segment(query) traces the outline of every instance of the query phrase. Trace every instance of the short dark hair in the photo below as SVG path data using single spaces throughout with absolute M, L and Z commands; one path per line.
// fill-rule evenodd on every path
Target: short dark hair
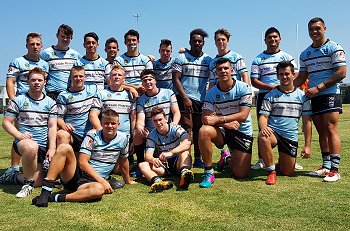
M 168 39 L 162 39 L 160 43 L 160 44 L 159 48 L 160 47 L 163 45 L 170 46 L 168 45 L 172 46 L 172 42 Z
M 230 66 L 232 66 L 231 61 L 227 58 L 221 58 L 217 60 L 215 66 L 216 67 L 224 63 L 229 62 L 230 64 Z
M 148 75 L 152 75 L 155 80 L 156 76 L 156 75 L 152 69 L 146 69 L 142 71 L 140 75 L 141 81 L 143 78 L 143 76 Z
M 190 32 L 190 39 L 191 39 L 193 35 L 198 35 L 202 36 L 203 39 L 207 37 L 208 37 L 207 31 L 206 33 L 203 29 L 198 28 L 196 29 L 195 29 Z
M 117 39 L 113 38 L 115 37 L 110 37 L 110 38 L 106 40 L 105 44 L 105 48 L 108 44 L 112 43 L 116 43 L 118 48 L 119 46 Z
M 40 38 L 38 39 L 42 40 L 42 37 L 40 33 L 34 32 L 32 32 L 28 34 L 26 38 L 26 43 L 28 43 L 30 38 Z
M 99 38 L 97 34 L 94 32 L 90 32 L 84 35 L 84 43 L 87 37 L 91 37 L 94 38 L 98 43 Z
M 163 109 L 158 107 L 159 106 L 156 106 L 152 108 L 151 113 L 151 117 L 152 117 L 159 114 L 163 114 L 165 118 L 166 116 L 166 115 Z
M 280 61 L 276 67 L 277 74 L 280 69 L 284 69 L 288 67 L 290 67 L 292 72 L 294 73 L 294 66 L 292 62 L 290 61 L 281 61 L 281 63 Z
M 221 28 L 217 30 L 214 34 L 214 39 L 216 39 L 216 36 L 219 34 L 221 34 L 225 36 L 228 42 L 229 40 L 231 35 L 229 31 L 228 30 L 224 28 Z
M 82 66 L 73 66 L 70 71 L 70 78 L 71 76 L 72 70 L 79 71 L 80 71 L 84 70 L 85 73 L 85 71 L 84 67 Z
M 126 40 L 127 36 L 131 35 L 132 36 L 136 36 L 138 41 L 139 39 L 139 32 L 133 29 L 130 29 L 130 30 L 126 32 L 124 36 L 124 40 Z
M 27 77 L 28 81 L 29 79 L 29 77 L 33 74 L 39 74 L 43 75 L 44 79 L 46 79 L 47 73 L 42 69 L 38 67 L 36 67 L 32 69 L 28 72 Z
M 57 32 L 56 36 L 57 34 L 58 36 L 59 32 L 61 32 L 67 36 L 72 37 L 73 35 L 73 30 L 70 26 L 65 24 L 61 24 L 58 29 Z
M 325 26 L 325 23 L 323 19 L 319 17 L 315 17 L 313 18 L 308 22 L 308 26 L 311 24 L 318 22 L 322 22 Z
M 267 29 L 265 33 L 265 38 L 267 38 L 269 34 L 274 33 L 274 32 L 278 34 L 279 38 L 280 36 L 281 38 L 280 33 L 278 29 L 274 27 L 271 27 Z

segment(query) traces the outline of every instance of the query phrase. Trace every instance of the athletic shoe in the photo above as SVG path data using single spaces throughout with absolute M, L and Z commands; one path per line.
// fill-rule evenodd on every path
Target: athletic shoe
M 298 170 L 303 170 L 303 166 L 296 162 L 295 165 L 295 169 Z
M 331 171 L 325 168 L 321 168 L 315 171 L 309 172 L 308 171 L 307 175 L 312 176 L 318 176 L 320 177 L 328 175 L 330 172 Z
M 221 154 L 220 160 L 218 161 L 217 166 L 217 170 L 218 172 L 222 172 L 225 168 L 227 166 L 224 160 L 226 158 L 224 157 L 231 156 L 230 152 L 224 149 L 222 149 Z
M 265 166 L 263 160 L 259 159 L 257 163 L 251 166 L 251 169 L 256 170 L 263 169 Z
M 269 172 L 268 173 L 266 183 L 268 185 L 275 185 L 276 183 L 276 171 L 271 171 Z
M 34 187 L 33 187 L 29 185 L 25 184 L 22 188 L 16 195 L 17 198 L 24 198 L 31 194 L 34 190 Z
M 205 173 L 203 181 L 199 184 L 199 187 L 203 188 L 207 188 L 212 187 L 210 186 L 214 183 L 215 177 L 213 173 Z
M 12 167 L 9 167 L 0 178 L 0 184 L 9 183 L 14 183 L 15 185 L 17 176 L 19 173 L 19 171 L 18 171 Z
M 184 174 L 182 174 L 180 181 L 179 186 L 181 190 L 188 190 L 188 188 L 190 184 L 194 179 L 194 174 L 191 170 L 187 170 Z
M 323 181 L 328 182 L 335 182 L 339 180 L 340 179 L 340 175 L 339 172 L 335 171 L 336 170 L 331 170 L 327 176 L 323 179 Z
M 170 181 L 162 181 L 154 183 L 151 185 L 150 192 L 154 193 L 159 192 L 161 192 L 165 190 L 171 189 L 173 187 L 173 183 Z
M 123 180 L 121 180 L 119 181 L 112 177 L 111 176 L 108 180 L 108 181 L 112 188 L 114 190 L 124 187 L 125 183 Z
M 195 160 L 193 164 L 193 167 L 200 168 L 204 168 L 204 164 L 202 160 L 200 159 L 195 158 Z

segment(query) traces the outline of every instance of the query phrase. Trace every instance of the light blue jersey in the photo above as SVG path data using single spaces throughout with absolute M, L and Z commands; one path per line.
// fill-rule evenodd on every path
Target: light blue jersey
M 276 68 L 279 62 L 284 61 L 291 61 L 291 62 L 294 66 L 294 71 L 298 73 L 298 68 L 296 63 L 293 57 L 290 55 L 280 50 L 279 52 L 271 54 L 270 53 L 266 53 L 264 52 L 259 54 L 252 62 L 250 78 L 258 78 L 258 80 L 266 84 L 271 85 L 277 85 L 281 84 L 277 77 L 277 72 Z M 259 89 L 259 93 L 269 92 L 269 90 L 265 90 Z
M 96 84 L 98 88 L 98 90 L 103 90 L 104 88 L 105 80 L 108 76 L 106 72 L 106 68 L 109 63 L 109 62 L 99 56 L 96 60 L 89 60 L 84 56 L 75 62 L 74 66 L 83 66 L 85 71 L 85 84 L 88 85 L 92 84 Z
M 87 133 L 83 141 L 80 149 L 80 153 L 86 154 L 90 156 L 89 164 L 91 165 L 98 175 L 105 179 L 107 179 L 112 171 L 119 157 L 124 158 L 128 158 L 128 148 L 129 136 L 126 134 L 118 131 L 118 132 L 114 139 L 107 143 L 103 139 L 101 130 L 97 131 L 96 130 Z
M 125 133 L 130 134 L 131 122 L 130 113 L 136 109 L 136 103 L 132 98 L 130 92 L 125 90 L 119 91 L 114 91 L 107 87 L 107 88 L 103 90 L 98 92 L 91 108 L 91 110 L 97 110 L 102 111 L 107 108 L 113 109 L 115 111 L 119 114 L 119 122 L 120 124 L 117 130 Z
M 72 132 L 78 136 L 83 137 L 92 127 L 89 121 L 89 113 L 97 92 L 97 85 L 86 85 L 84 89 L 76 92 L 72 92 L 68 89 L 60 93 L 57 98 L 58 114 L 58 118 L 63 119 L 65 123 L 70 124 L 76 129 Z
M 128 56 L 124 53 L 123 55 L 116 57 L 115 62 L 116 63 L 122 66 L 125 70 L 125 81 L 127 84 L 131 84 L 136 86 L 142 84 L 142 82 L 140 78 L 141 74 L 142 71 L 146 69 L 153 69 L 153 66 L 151 61 L 147 56 L 140 54 L 138 56 L 130 57 Z
M 302 115 L 312 115 L 310 99 L 305 96 L 303 91 L 298 88 L 292 92 L 286 93 L 279 90 L 279 88 L 276 88 L 267 93 L 264 98 L 260 112 L 260 114 L 268 115 L 268 126 L 274 130 L 278 134 L 286 138 L 298 142 L 298 126 L 299 120 Z
M 137 100 L 136 107 L 137 113 L 141 113 L 145 114 L 145 126 L 150 132 L 154 127 L 154 126 L 151 119 L 151 111 L 154 106 L 156 106 L 164 110 L 164 111 L 166 115 L 166 118 L 169 122 L 171 111 L 171 107 L 173 104 L 177 104 L 176 96 L 172 90 L 159 88 L 159 93 L 154 96 L 149 96 L 145 93 Z
M 5 113 L 5 116 L 15 117 L 18 123 L 19 127 L 19 131 L 22 133 L 30 133 L 33 135 L 32 140 L 36 142 L 39 146 L 43 147 L 47 147 L 48 131 L 48 120 L 51 118 L 57 118 L 57 107 L 55 102 L 49 97 L 44 94 L 43 98 L 39 100 L 36 100 L 30 97 L 28 93 L 26 93 L 15 97 L 12 101 L 10 101 Z M 15 143 L 20 142 L 16 138 Z
M 310 46 L 300 54 L 300 72 L 307 72 L 309 75 L 309 79 L 308 88 L 315 87 L 329 78 L 333 74 L 336 67 L 346 66 L 346 60 L 344 51 L 342 47 L 333 41 L 328 40 L 325 44 L 320 47 L 314 48 Z M 317 95 L 330 94 L 340 94 L 339 83 L 331 86 L 324 90 L 320 91 Z
M 245 62 L 242 56 L 239 54 L 232 51 L 229 51 L 228 53 L 222 56 L 217 55 L 211 62 L 210 65 L 210 82 L 212 83 L 216 83 L 218 82 L 218 78 L 216 74 L 216 61 L 222 58 L 226 58 L 230 60 L 231 61 L 232 69 L 233 69 L 232 76 L 235 80 L 240 80 L 241 82 L 242 78 L 241 77 L 242 73 L 248 72 Z
M 251 108 L 252 104 L 252 91 L 250 86 L 243 82 L 239 81 L 235 81 L 233 88 L 228 91 L 224 92 L 219 89 L 218 84 L 216 85 L 208 91 L 204 103 L 203 108 L 213 112 L 214 113 L 219 116 L 226 116 L 240 112 L 240 107 L 246 107 Z M 252 122 L 250 113 L 245 121 L 241 122 L 240 126 L 238 130 L 239 131 L 249 136 L 253 136 Z
M 16 95 L 23 94 L 29 91 L 29 86 L 27 83 L 27 75 L 29 71 L 36 67 L 38 67 L 45 71 L 47 74 L 49 71 L 49 67 L 48 63 L 41 59 L 38 61 L 29 60 L 24 56 L 15 59 L 9 64 L 9 68 L 7 74 L 7 78 L 15 78 L 16 80 Z
M 78 52 L 70 48 L 67 50 L 57 50 L 52 46 L 45 49 L 40 53 L 40 57 L 44 60 L 49 63 L 49 70 L 48 81 L 46 85 L 46 91 L 52 92 L 56 91 L 60 92 L 69 88 L 68 83 L 71 67 L 72 69 L 73 65 L 81 56 Z
M 153 62 L 153 70 L 156 75 L 157 87 L 160 88 L 170 89 L 174 91 L 174 89 L 172 81 L 172 68 L 174 60 L 175 59 L 171 59 L 169 62 L 163 63 L 162 63 L 159 58 L 157 61 Z
M 173 68 L 173 72 L 180 72 L 182 75 L 180 81 L 184 88 L 185 92 L 189 98 L 199 101 L 203 101 L 205 97 L 206 91 L 206 86 L 209 79 L 210 72 L 209 69 L 209 65 L 212 59 L 211 57 L 204 53 L 201 57 L 195 57 L 189 54 L 189 52 L 185 52 L 176 57 L 174 61 Z
M 174 149 L 175 148 L 180 145 L 180 144 L 184 139 L 189 138 L 189 137 L 188 133 L 181 127 L 182 126 L 169 124 L 169 129 L 168 133 L 164 136 L 160 134 L 157 130 L 158 129 L 153 129 L 149 134 L 147 138 L 146 145 L 146 151 L 153 151 L 155 155 L 156 153 L 156 158 L 163 152 L 167 152 Z

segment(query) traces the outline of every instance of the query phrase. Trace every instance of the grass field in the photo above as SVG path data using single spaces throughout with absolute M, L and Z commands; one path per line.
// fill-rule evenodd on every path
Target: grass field
M 304 170 L 296 172 L 295 177 L 288 177 L 278 176 L 276 186 L 265 186 L 266 174 L 264 170 L 252 171 L 249 178 L 241 181 L 233 179 L 229 172 L 216 173 L 216 180 L 212 188 L 202 189 L 198 187 L 203 171 L 195 168 L 195 182 L 190 185 L 189 191 L 177 191 L 176 187 L 168 191 L 157 194 L 150 194 L 148 182 L 142 181 L 137 185 L 128 185 L 110 195 L 104 196 L 102 201 L 94 203 L 50 203 L 48 208 L 38 208 L 31 205 L 31 199 L 40 193 L 40 189 L 36 189 L 32 195 L 24 199 L 18 199 L 14 196 L 19 190 L 21 186 L 11 185 L 0 185 L 0 230 L 138 230 L 333 230 L 350 230 L 350 180 L 349 176 L 350 164 L 348 153 L 350 149 L 350 105 L 344 105 L 344 112 L 340 118 L 339 127 L 342 140 L 343 150 L 340 170 L 342 179 L 335 183 L 324 183 L 321 178 L 306 177 L 305 172 L 317 169 L 321 162 L 317 134 L 314 130 L 312 142 L 312 158 L 305 160 L 300 158 L 298 162 L 303 165 Z M 12 139 L 1 127 L 0 132 L 0 175 L 10 164 L 10 150 Z M 255 138 L 253 152 L 253 162 L 257 161 L 257 147 Z M 214 160 L 218 160 L 220 151 L 216 150 Z M 254 133 L 256 137 L 257 131 L 256 120 L 254 120 Z M 255 115 L 255 107 L 251 114 Z M 174 179 L 176 185 L 178 180 Z

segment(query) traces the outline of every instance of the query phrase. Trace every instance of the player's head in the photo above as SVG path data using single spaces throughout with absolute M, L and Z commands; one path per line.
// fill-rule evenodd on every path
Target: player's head
M 99 37 L 98 36 L 95 32 L 90 32 L 84 35 L 84 41 L 83 45 L 86 50 L 87 53 L 95 53 L 97 52 L 98 44 Z
M 42 48 L 43 47 L 42 42 L 42 38 L 40 33 L 32 32 L 33 33 L 29 33 L 26 38 L 26 47 L 28 51 L 28 54 L 35 55 L 39 55 Z
M 204 45 L 204 38 L 208 37 L 208 35 L 203 29 L 197 28 L 199 29 L 195 29 L 190 32 L 190 39 L 189 43 L 191 47 L 191 50 L 199 52 L 202 52 L 202 49 Z
M 163 109 L 156 106 L 152 108 L 151 112 L 151 116 L 152 122 L 155 127 L 158 131 L 163 129 L 167 123 L 166 116 L 166 115 Z
M 139 39 L 139 32 L 135 30 L 131 29 L 130 30 L 126 32 L 124 36 L 124 40 L 126 40 L 128 36 L 133 36 L 137 38 L 138 41 Z
M 140 77 L 142 82 L 142 86 L 144 87 L 146 91 L 148 90 L 152 90 L 155 86 L 156 88 L 156 76 L 153 70 L 149 69 L 146 69 L 142 71 Z
M 56 36 L 58 40 L 58 41 L 57 45 L 61 48 L 59 49 L 67 49 L 70 44 L 71 41 L 73 37 L 73 30 L 69 25 L 63 24 L 59 26 L 57 31 Z
M 314 17 L 316 18 L 312 18 L 308 23 L 308 29 L 309 35 L 313 42 L 313 43 L 317 43 L 314 45 L 322 45 L 326 39 L 325 36 L 326 28 L 325 23 L 323 19 L 319 17 Z
M 85 70 L 83 66 L 73 66 L 70 71 L 70 77 L 71 87 L 75 90 L 80 90 L 84 88 L 85 76 Z
M 293 74 L 294 72 L 294 66 L 292 62 L 290 61 L 281 61 L 281 63 L 280 61 L 276 67 L 277 74 L 281 69 L 284 69 L 288 67 L 289 67 Z
M 117 133 L 117 129 L 119 125 L 119 115 L 115 110 L 108 108 L 102 112 L 102 117 L 101 121 L 102 129 L 104 134 L 112 135 Z
M 315 17 L 311 19 L 310 19 L 308 23 L 308 27 L 309 26 L 312 24 L 319 22 L 323 24 L 325 27 L 325 23 L 323 19 L 319 17 Z
M 225 51 L 227 48 L 228 43 L 231 35 L 229 31 L 228 30 L 224 28 L 219 28 L 214 34 L 215 44 L 219 52 L 220 51 Z
M 108 85 L 114 89 L 114 87 L 119 87 L 124 83 L 125 77 L 125 71 L 123 67 L 118 64 L 114 64 L 111 69 L 108 83 L 110 84 Z
M 216 73 L 219 79 L 219 81 L 224 80 L 232 79 L 231 74 L 232 76 L 232 65 L 231 61 L 227 58 L 221 58 L 217 60 L 215 66 Z
M 222 28 L 218 29 L 216 32 L 215 30 L 214 36 L 215 42 L 216 40 L 218 35 L 222 35 L 225 36 L 227 41 L 229 41 L 229 40 L 231 36 L 230 32 L 226 29 L 225 28 Z
M 159 50 L 160 55 L 162 60 L 169 59 L 172 53 L 172 42 L 168 39 L 162 39 L 160 43 Z
M 277 76 L 280 81 L 280 85 L 293 85 L 293 82 L 295 74 L 294 70 L 294 66 L 291 61 L 282 61 L 280 62 L 279 62 L 276 68 L 277 74 Z
M 32 92 L 41 92 L 43 89 L 46 83 L 46 75 L 47 75 L 45 71 L 38 67 L 36 67 L 34 68 L 28 72 L 27 77 L 27 82 L 29 86 L 29 90 Z
M 271 27 L 267 29 L 265 33 L 265 39 L 270 35 L 268 34 L 275 33 L 280 37 L 280 33 L 278 29 L 274 27 Z
M 124 36 L 124 43 L 127 47 L 128 51 L 133 51 L 137 50 L 139 43 L 139 34 L 136 30 L 130 29 Z
M 274 49 L 274 50 L 279 49 L 279 47 L 281 39 L 279 30 L 274 27 L 271 27 L 267 29 L 265 33 L 265 38 L 264 40 L 268 50 L 271 49 L 271 50 Z
M 105 52 L 107 53 L 107 57 L 114 57 L 114 59 L 117 55 L 118 50 L 119 52 L 119 45 L 117 40 L 113 37 L 112 37 L 108 39 L 107 39 L 105 43 Z

